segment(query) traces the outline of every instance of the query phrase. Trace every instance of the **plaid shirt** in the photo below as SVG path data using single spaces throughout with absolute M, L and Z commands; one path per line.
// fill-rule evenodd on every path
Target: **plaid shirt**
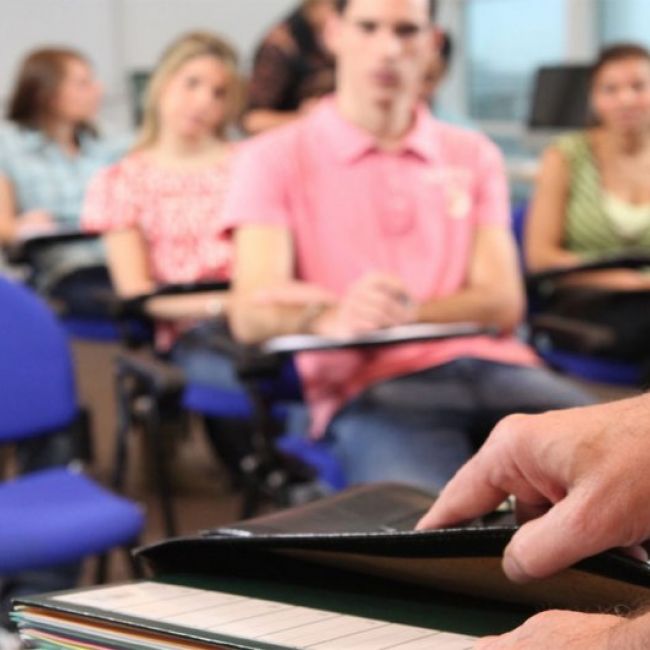
M 18 214 L 34 210 L 44 210 L 50 213 L 63 229 L 77 229 L 85 191 L 89 181 L 98 170 L 114 161 L 120 155 L 116 146 L 111 149 L 105 141 L 88 136 L 81 137 L 79 154 L 75 156 L 66 153 L 43 133 L 35 130 L 21 128 L 9 123 L 0 125 L 0 174 L 6 177 L 12 185 L 15 193 Z

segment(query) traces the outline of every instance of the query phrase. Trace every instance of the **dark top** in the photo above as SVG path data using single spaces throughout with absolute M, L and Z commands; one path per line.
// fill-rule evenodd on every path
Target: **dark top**
M 249 109 L 267 109 L 281 111 L 296 111 L 305 100 L 320 97 L 333 91 L 335 79 L 333 58 L 323 47 L 313 29 L 299 9 L 271 30 L 260 45 L 255 55 L 253 72 L 249 90 Z

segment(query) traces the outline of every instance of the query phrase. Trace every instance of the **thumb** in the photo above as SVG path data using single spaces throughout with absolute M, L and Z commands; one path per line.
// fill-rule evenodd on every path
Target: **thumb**
M 570 566 L 583 559 L 608 548 L 606 533 L 595 521 L 594 513 L 588 506 L 587 499 L 572 493 L 554 506 L 544 515 L 523 525 L 513 537 L 504 554 L 503 569 L 510 580 L 517 583 L 525 583 L 532 580 L 550 576 Z

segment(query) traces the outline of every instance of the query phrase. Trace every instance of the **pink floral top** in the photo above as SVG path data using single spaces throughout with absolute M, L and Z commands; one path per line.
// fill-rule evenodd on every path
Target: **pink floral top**
M 233 251 L 230 239 L 222 226 L 221 210 L 231 171 L 233 153 L 217 164 L 201 170 L 188 172 L 161 168 L 151 163 L 140 153 L 134 153 L 116 164 L 102 170 L 92 180 L 87 190 L 81 219 L 82 227 L 89 232 L 105 233 L 135 228 L 140 231 L 148 250 L 150 277 L 158 285 L 227 279 L 230 277 Z M 157 334 L 157 344 L 163 349 L 169 347 L 178 333 L 177 328 L 162 325 Z

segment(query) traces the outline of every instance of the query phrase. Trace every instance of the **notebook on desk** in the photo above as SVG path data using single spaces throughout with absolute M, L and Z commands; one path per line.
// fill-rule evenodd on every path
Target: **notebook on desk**
M 308 351 L 324 351 L 333 349 L 373 347 L 380 345 L 393 345 L 453 338 L 496 334 L 494 329 L 472 323 L 459 323 L 441 324 L 419 323 L 382 329 L 359 335 L 347 337 L 331 338 L 313 335 L 291 335 L 276 337 L 268 341 L 260 347 L 263 352 L 269 354 L 287 354 Z

